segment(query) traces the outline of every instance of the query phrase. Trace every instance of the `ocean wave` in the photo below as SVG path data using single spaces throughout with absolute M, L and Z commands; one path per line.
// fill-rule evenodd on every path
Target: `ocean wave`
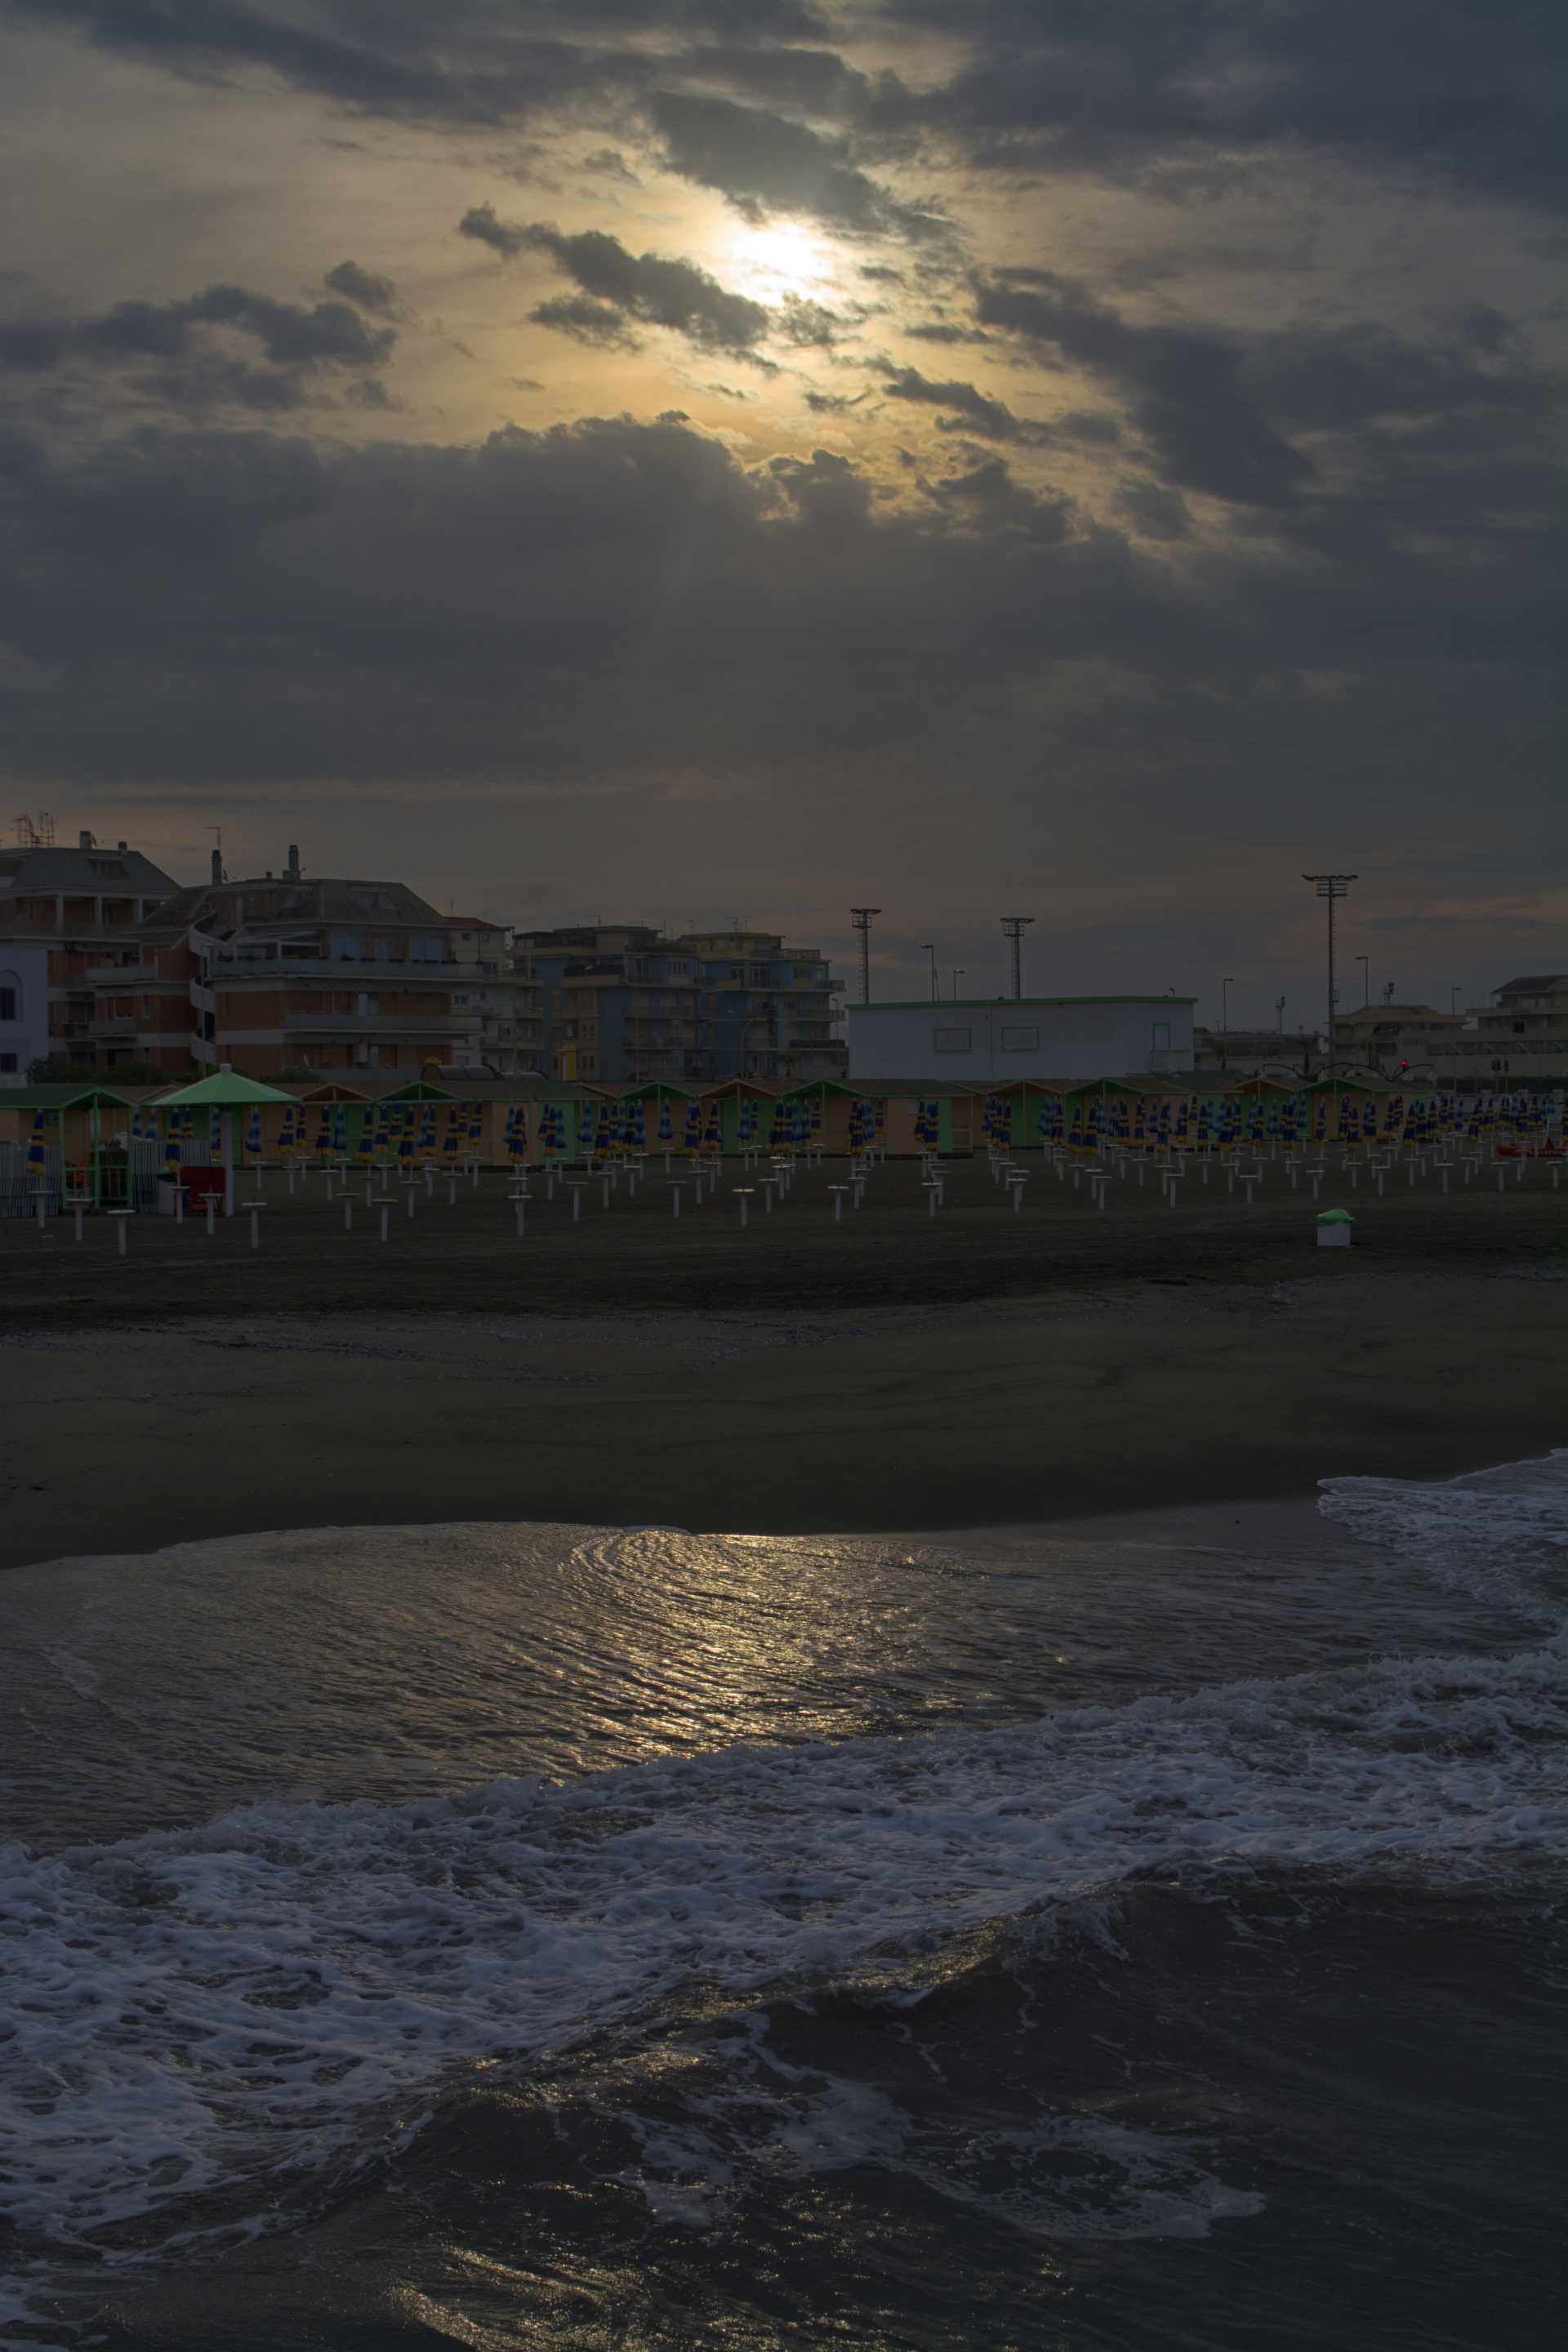
M 1405 1662 L 1066 1713 L 1016 1732 L 714 1754 L 587 1776 L 566 1785 L 503 1781 L 458 1798 L 405 1807 L 256 1805 L 194 1830 L 43 1857 L 10 1848 L 0 1859 L 10 2034 L 0 2053 L 5 2212 L 16 2226 L 58 2246 L 89 2246 L 239 2179 L 384 2150 L 440 2084 L 465 2068 L 542 2058 L 702 1981 L 738 1995 L 791 1979 L 820 1982 L 889 1950 L 915 1951 L 990 1922 L 1148 1871 L 1243 1874 L 1260 1866 L 1483 1865 L 1520 1850 L 1568 1853 L 1568 1680 L 1559 1642 L 1516 1656 Z

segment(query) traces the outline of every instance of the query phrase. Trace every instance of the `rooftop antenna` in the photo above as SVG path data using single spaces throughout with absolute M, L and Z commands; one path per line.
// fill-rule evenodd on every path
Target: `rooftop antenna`
M 1013 997 L 1016 1001 L 1021 1000 L 1021 937 L 1023 929 L 1032 924 L 1035 919 L 1027 916 L 1008 916 L 1000 919 L 1003 929 L 1010 942 Z
M 228 878 L 223 864 L 223 841 L 221 825 L 210 825 L 206 829 L 212 832 L 215 837 L 216 864 L 216 878 L 221 881 Z
M 860 934 L 861 1003 L 868 1005 L 870 1001 L 869 976 L 869 939 L 872 919 L 882 911 L 879 908 L 867 907 L 857 907 L 850 909 L 854 927 Z

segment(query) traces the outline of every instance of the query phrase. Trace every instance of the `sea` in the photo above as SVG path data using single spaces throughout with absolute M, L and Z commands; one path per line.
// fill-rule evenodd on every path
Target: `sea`
M 1563 2342 L 1568 2060 L 1568 1453 L 1425 1484 L 1330 1477 L 1300 1539 L 1219 1542 L 1166 1530 L 849 1539 L 497 1523 L 268 1534 L 20 1570 L 0 1580 L 0 2345 L 215 2352 L 849 2347 L 1523 2352 Z

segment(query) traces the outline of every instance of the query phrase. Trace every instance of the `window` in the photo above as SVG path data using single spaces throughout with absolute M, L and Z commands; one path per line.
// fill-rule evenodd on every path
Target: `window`
M 1167 1022 L 1157 1022 L 1152 1024 L 1152 1045 L 1155 1050 L 1169 1050 L 1171 1046 L 1171 1024 Z
M 1039 1028 L 1035 1025 L 1004 1025 L 1001 1034 L 1001 1050 L 1011 1052 L 1034 1052 L 1039 1049 Z
M 937 1052 L 970 1052 L 972 1045 L 972 1030 L 968 1027 L 939 1027 L 934 1034 L 934 1047 Z
M 18 1071 L 18 1056 L 14 1053 L 0 1053 L 0 1073 L 14 1074 Z
M 0 1021 L 14 1023 L 19 1018 L 19 992 L 13 985 L 0 986 Z

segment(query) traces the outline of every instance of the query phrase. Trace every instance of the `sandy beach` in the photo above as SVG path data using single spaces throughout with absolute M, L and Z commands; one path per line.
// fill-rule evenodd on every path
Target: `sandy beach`
M 256 1529 L 509 1518 L 787 1533 L 1026 1526 L 1102 1514 L 1307 1496 L 1327 1474 L 1435 1476 L 1544 1451 L 1567 1438 L 1568 1286 L 1549 1263 L 1463 1270 L 1352 1255 L 1279 1282 L 1104 1280 L 1015 1298 L 824 1310 L 530 1312 L 526 1310 L 187 1313 L 64 1328 L 12 1315 L 0 1368 L 6 1425 L 0 1564 L 130 1551 Z

